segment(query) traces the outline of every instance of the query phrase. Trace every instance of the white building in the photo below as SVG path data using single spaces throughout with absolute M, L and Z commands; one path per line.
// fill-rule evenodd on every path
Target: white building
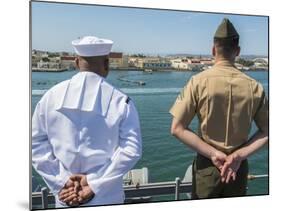
M 143 58 L 131 57 L 128 59 L 128 65 L 131 67 L 143 68 L 143 62 L 144 62 Z
M 254 65 L 256 67 L 267 67 L 268 65 L 268 58 L 255 58 L 257 59 L 253 59 Z
M 187 70 L 188 68 L 188 64 L 181 59 L 172 59 L 170 60 L 171 64 L 171 67 L 175 69 L 183 70 Z
M 41 61 L 37 63 L 37 68 L 42 69 L 46 68 L 47 69 L 59 69 L 61 68 L 61 64 L 56 62 L 43 62 L 41 59 Z
M 128 55 L 123 55 L 122 62 L 122 67 L 124 68 L 128 68 L 129 66 L 129 59 Z

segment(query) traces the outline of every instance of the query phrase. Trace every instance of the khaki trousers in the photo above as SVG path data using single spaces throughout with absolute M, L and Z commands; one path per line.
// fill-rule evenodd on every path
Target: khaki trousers
M 232 181 L 227 184 L 221 182 L 220 171 L 213 165 L 211 160 L 199 154 L 198 153 L 193 163 L 193 170 L 192 193 L 192 199 L 210 198 L 227 197 L 246 196 L 247 183 L 248 169 L 248 164 L 247 160 L 243 160 L 237 173 L 236 180 Z

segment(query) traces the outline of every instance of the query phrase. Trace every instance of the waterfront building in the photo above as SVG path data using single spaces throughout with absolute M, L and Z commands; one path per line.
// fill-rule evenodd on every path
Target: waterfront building
M 200 64 L 200 62 L 201 64 L 200 59 L 193 58 L 189 59 L 191 58 L 187 59 L 186 58 L 186 62 L 189 64 Z
M 202 70 L 205 66 L 205 69 L 211 66 L 212 66 L 213 62 L 211 59 L 206 59 L 188 58 L 178 58 L 174 59 L 171 59 L 172 66 L 174 69 L 181 70 L 186 70 L 191 71 Z
M 75 56 L 61 56 L 60 59 L 60 61 L 62 68 L 71 69 L 75 69 Z
M 204 65 L 205 64 L 201 64 L 201 60 L 199 59 L 194 58 L 190 59 L 187 59 L 186 62 L 188 66 L 188 70 L 195 71 L 203 69 Z
M 128 68 L 129 66 L 129 56 L 127 55 L 123 55 L 122 60 L 122 67 L 124 68 Z
M 148 69 L 168 69 L 172 67 L 170 61 L 166 59 L 157 57 L 155 58 L 151 57 L 149 58 L 145 58 L 143 64 L 143 68 Z
M 143 58 L 133 57 L 129 57 L 128 59 L 128 63 L 129 67 L 134 67 L 143 69 L 141 68 L 143 68 L 143 64 L 144 60 Z
M 59 57 L 48 57 L 49 61 L 52 62 L 61 63 L 61 58 Z
M 184 61 L 182 61 L 184 60 L 179 58 L 177 59 L 172 59 L 170 60 L 171 64 L 171 67 L 175 69 L 182 70 L 187 70 L 188 68 L 188 64 Z
M 73 56 L 75 54 L 71 54 L 68 52 L 59 52 L 59 56 L 63 57 L 64 56 Z
M 61 64 L 56 62 L 45 62 L 41 60 L 41 61 L 37 63 L 37 68 L 40 69 L 47 69 L 45 70 L 50 69 L 61 69 Z
M 200 63 L 206 66 L 211 66 L 215 63 L 214 62 L 211 58 L 202 58 L 201 60 L 200 58 Z
M 35 54 L 32 54 L 32 67 L 36 68 L 38 66 L 37 63 L 41 61 L 39 60 L 43 59 L 39 56 Z
M 268 67 L 268 58 L 255 58 L 256 59 L 253 59 L 255 69 L 256 68 L 263 68 Z
M 203 66 L 204 71 L 205 70 L 211 68 L 214 64 L 214 60 L 210 58 L 203 58 L 201 59 L 200 60 L 200 64 L 204 65 Z
M 123 64 L 123 53 L 119 52 L 111 52 L 109 55 L 109 64 L 111 68 L 122 68 Z

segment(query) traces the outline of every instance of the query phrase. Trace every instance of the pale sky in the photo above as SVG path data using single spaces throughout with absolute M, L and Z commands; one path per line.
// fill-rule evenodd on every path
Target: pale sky
M 32 48 L 35 49 L 51 51 L 61 51 L 74 52 L 70 42 L 80 36 L 90 35 L 114 40 L 113 51 L 120 51 L 126 53 L 165 54 L 185 53 L 196 54 L 210 54 L 212 45 L 213 36 L 217 27 L 225 16 L 232 21 L 240 36 L 241 55 L 247 55 L 251 54 L 258 55 L 267 55 L 268 49 L 268 17 L 264 16 L 252 16 L 191 12 L 187 12 L 167 10 L 143 9 L 127 8 L 103 6 L 37 2 L 32 2 Z

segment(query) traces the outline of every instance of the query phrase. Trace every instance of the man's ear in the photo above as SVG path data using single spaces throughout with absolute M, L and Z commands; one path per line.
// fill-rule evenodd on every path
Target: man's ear
M 216 50 L 214 45 L 212 48 L 212 54 L 215 58 L 216 54 Z

